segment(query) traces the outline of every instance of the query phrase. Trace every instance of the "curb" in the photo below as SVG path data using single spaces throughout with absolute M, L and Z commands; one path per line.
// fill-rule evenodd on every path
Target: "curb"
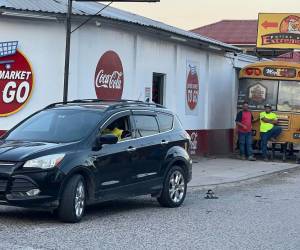
M 188 186 L 188 191 L 199 191 L 211 189 L 223 188 L 232 187 L 245 184 L 250 184 L 250 183 L 259 181 L 273 176 L 288 172 L 289 173 L 300 169 L 300 165 L 297 165 L 297 166 L 286 169 L 283 169 L 268 173 L 239 180 L 226 182 L 213 184 L 206 185 Z

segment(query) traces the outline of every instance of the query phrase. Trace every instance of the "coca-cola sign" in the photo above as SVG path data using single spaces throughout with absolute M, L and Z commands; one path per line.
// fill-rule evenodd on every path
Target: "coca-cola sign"
M 198 103 L 199 89 L 199 85 L 198 70 L 196 65 L 189 63 L 188 62 L 187 73 L 186 92 L 186 98 L 188 106 L 190 110 L 195 110 L 196 107 Z
M 95 89 L 98 99 L 105 100 L 121 100 L 122 96 L 124 84 L 124 73 L 122 63 L 120 58 L 116 52 L 112 51 L 106 51 L 101 57 L 97 65 L 95 75 Z

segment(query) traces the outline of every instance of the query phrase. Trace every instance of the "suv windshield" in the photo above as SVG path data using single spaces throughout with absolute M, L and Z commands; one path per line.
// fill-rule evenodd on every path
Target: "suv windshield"
M 98 112 L 83 110 L 66 110 L 60 109 L 58 110 L 48 110 L 42 111 L 27 120 L 21 124 L 8 134 L 5 140 L 18 140 L 25 141 L 46 142 L 61 143 L 72 142 L 77 141 L 82 139 L 91 133 L 95 128 L 101 119 L 102 114 Z

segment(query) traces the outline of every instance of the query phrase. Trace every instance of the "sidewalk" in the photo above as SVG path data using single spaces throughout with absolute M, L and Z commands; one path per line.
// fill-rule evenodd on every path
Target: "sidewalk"
M 269 162 L 257 161 L 253 162 L 234 159 L 228 158 L 201 158 L 193 160 L 193 177 L 192 181 L 187 185 L 190 187 L 199 187 L 212 186 L 224 184 L 228 184 L 236 182 L 244 181 L 250 179 L 267 175 L 286 171 L 291 169 L 300 168 L 300 165 L 290 163 L 274 162 Z

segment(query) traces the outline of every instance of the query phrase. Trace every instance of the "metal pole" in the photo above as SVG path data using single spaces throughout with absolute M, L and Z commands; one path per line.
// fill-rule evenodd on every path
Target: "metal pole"
M 70 54 L 70 50 L 71 32 L 71 24 L 72 6 L 72 0 L 68 0 L 68 10 L 66 20 L 66 40 L 65 59 L 64 80 L 63 100 L 63 102 L 67 102 L 68 98 L 68 90 L 69 72 L 69 68 Z

